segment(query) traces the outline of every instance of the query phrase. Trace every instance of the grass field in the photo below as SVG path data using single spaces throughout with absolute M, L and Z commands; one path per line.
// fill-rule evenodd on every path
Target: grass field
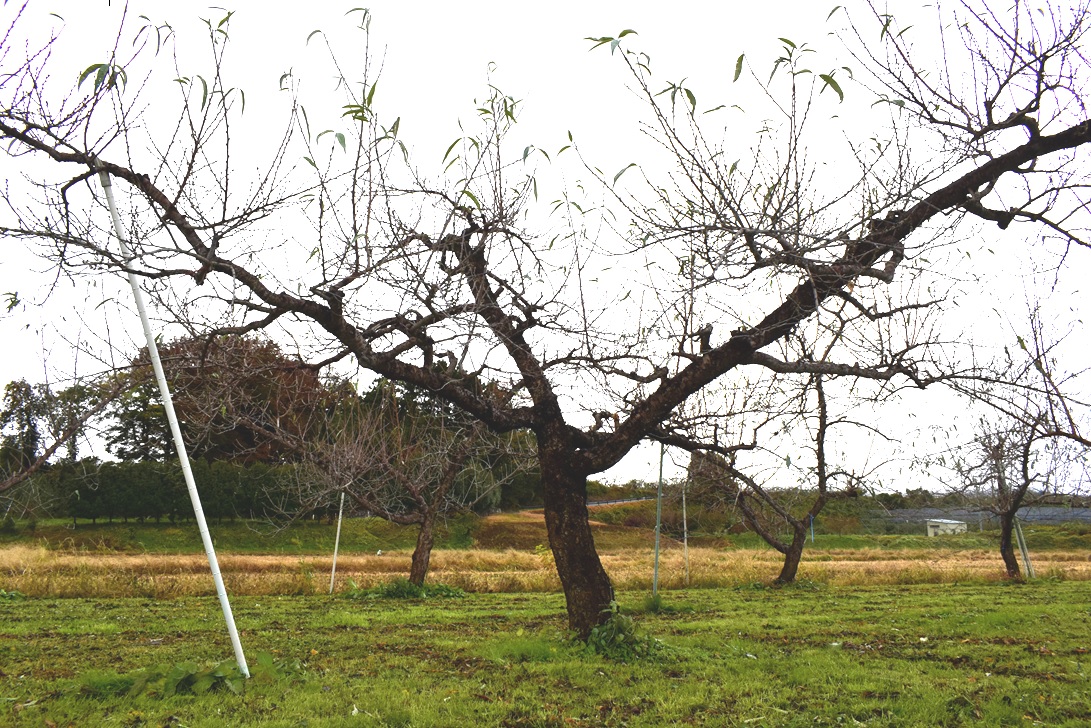
M 229 726 L 789 726 L 842 725 L 899 726 L 1019 725 L 1086 726 L 1091 718 L 1089 584 L 1045 581 L 1030 584 L 1001 584 L 708 589 L 666 593 L 666 612 L 638 614 L 639 628 L 663 642 L 660 653 L 626 663 L 588 654 L 565 638 L 561 598 L 555 594 L 477 594 L 441 602 L 363 601 L 316 596 L 236 598 L 236 614 L 252 663 L 262 651 L 297 669 L 250 681 L 241 696 L 228 692 L 166 696 L 152 692 L 132 697 L 115 695 L 131 671 L 189 661 L 202 664 L 231 657 L 215 599 L 29 599 L 0 601 L 0 725 Z M 643 594 L 621 593 L 622 606 L 640 613 Z
M 364 519 L 345 524 L 336 595 L 326 597 L 333 529 L 314 522 L 271 534 L 244 524 L 214 524 L 221 563 L 255 677 L 237 686 L 217 663 L 230 662 L 231 652 L 203 554 L 184 526 L 118 524 L 74 529 L 51 523 L 0 541 L 0 726 L 538 726 L 1091 725 L 1091 553 L 1082 534 L 1053 529 L 1029 534 L 1039 579 L 1027 584 L 1007 583 L 988 533 L 936 540 L 906 536 L 822 536 L 806 551 L 798 585 L 777 590 L 766 586 L 779 567 L 779 555 L 744 538 L 710 539 L 690 550 L 689 586 L 680 544 L 666 540 L 661 567 L 662 609 L 648 609 L 653 539 L 646 531 L 599 524 L 595 537 L 618 591 L 622 611 L 635 617 L 641 647 L 660 645 L 646 656 L 607 660 L 571 642 L 565 632 L 564 609 L 539 514 L 522 514 L 448 524 L 429 578 L 470 591 L 461 599 L 425 600 L 353 599 L 352 582 L 364 588 L 407 573 L 412 533 Z M 241 695 L 225 690 L 200 691 L 209 685 L 242 687 Z

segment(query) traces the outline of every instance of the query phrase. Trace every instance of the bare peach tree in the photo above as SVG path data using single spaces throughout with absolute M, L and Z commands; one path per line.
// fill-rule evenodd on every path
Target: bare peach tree
M 996 517 L 1000 528 L 999 549 L 1008 579 L 1023 579 L 1016 554 L 1014 532 L 1019 512 L 1029 506 L 1086 493 L 1091 485 L 1091 440 L 1085 434 L 1091 412 L 1088 403 L 1069 394 L 1086 370 L 1062 369 L 1057 352 L 1059 342 L 1049 340 L 1038 309 L 1031 313 L 1028 336 L 1017 335 L 1017 355 L 1011 356 L 1010 370 L 988 382 L 956 387 L 973 403 L 986 405 L 975 426 L 973 436 L 966 442 L 959 443 L 956 431 L 945 432 L 952 445 L 925 459 L 925 466 L 946 473 L 951 490 L 966 495 L 970 503 Z
M 311 440 L 305 448 L 306 456 L 297 471 L 295 486 L 286 492 L 292 504 L 288 516 L 303 513 L 334 502 L 337 495 L 345 493 L 358 511 L 418 530 L 408 578 L 415 586 L 423 585 L 428 572 L 437 529 L 446 518 L 498 500 L 501 488 L 528 469 L 534 454 L 523 432 L 493 434 L 480 422 L 443 407 L 401 396 L 390 382 L 382 382 L 366 396 L 342 395 L 326 420 L 326 437 Z
M 774 469 L 766 465 L 761 472 L 754 472 L 755 464 L 746 462 L 746 457 L 760 448 L 757 442 L 724 451 L 693 448 L 687 475 L 690 482 L 718 502 L 719 507 L 736 509 L 747 527 L 783 556 L 782 566 L 773 583 L 788 584 L 796 580 L 803 552 L 814 522 L 831 500 L 861 495 L 868 489 L 875 467 L 859 472 L 835 464 L 835 457 L 828 452 L 832 430 L 847 427 L 868 427 L 845 413 L 831 414 L 823 374 L 815 374 L 805 381 L 794 397 L 784 396 L 785 401 L 797 403 L 775 422 L 780 431 L 806 432 L 809 443 L 804 446 L 795 445 L 790 452 L 805 453 L 802 459 L 783 454 L 784 442 L 773 453 Z M 794 474 L 794 478 L 784 479 L 784 471 Z
M 452 144 L 440 170 L 428 177 L 412 164 L 399 125 L 380 114 L 374 66 L 338 72 L 344 116 L 312 129 L 291 75 L 285 74 L 283 133 L 261 150 L 271 162 L 254 174 L 238 164 L 248 128 L 265 133 L 274 125 L 242 114 L 242 93 L 229 81 L 230 16 L 207 24 L 211 63 L 197 75 L 170 54 L 181 38 L 166 27 L 143 26 L 83 72 L 83 84 L 67 85 L 49 63 L 57 39 L 37 46 L 18 42 L 19 22 L 6 32 L 0 77 L 0 131 L 10 179 L 0 235 L 30 241 L 65 270 L 132 271 L 145 278 L 162 312 L 204 332 L 243 333 L 263 328 L 294 339 L 316 367 L 348 360 L 383 377 L 427 390 L 496 433 L 532 430 L 543 483 L 547 528 L 573 631 L 585 638 L 608 617 L 614 590 L 596 551 L 586 507 L 586 479 L 613 466 L 643 440 L 719 451 L 753 441 L 750 420 L 727 407 L 716 409 L 722 443 L 684 417 L 687 403 L 718 385 L 752 385 L 772 374 L 916 387 L 970 367 L 928 324 L 944 310 L 927 285 L 944 280 L 943 259 L 981 221 L 998 224 L 1018 246 L 1086 246 L 1086 148 L 1091 128 L 1082 97 L 1089 81 L 1083 45 L 1090 15 L 1084 2 L 1040 14 L 1019 2 L 1000 14 L 984 3 L 942 7 L 933 26 L 909 31 L 868 3 L 836 16 L 845 51 L 829 62 L 801 43 L 786 41 L 770 75 L 739 57 L 733 76 L 762 94 L 770 121 L 742 139 L 730 124 L 718 132 L 692 88 L 655 77 L 649 56 L 631 49 L 632 32 L 597 38 L 644 98 L 647 157 L 612 175 L 589 163 L 579 172 L 602 184 L 565 187 L 540 206 L 534 148 L 507 149 L 521 106 L 495 88 L 475 105 L 478 122 Z M 112 243 L 93 178 L 101 170 L 129 188 L 127 222 L 139 253 L 125 260 Z M 816 123 L 855 95 L 890 111 L 881 120 L 865 114 Z M 164 77 L 148 59 L 157 51 L 175 64 Z M 488 397 L 479 382 L 491 382 L 512 397 Z M 836 150 L 836 165 L 819 161 Z

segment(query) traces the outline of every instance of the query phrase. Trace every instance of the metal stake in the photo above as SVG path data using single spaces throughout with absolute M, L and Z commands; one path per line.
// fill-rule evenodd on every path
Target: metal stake
M 134 257 L 130 246 L 123 230 L 113 194 L 110 174 L 100 168 L 99 176 L 108 204 L 115 233 L 119 240 L 128 271 L 127 276 L 131 287 L 146 339 L 149 355 L 157 381 L 193 509 L 210 567 L 238 666 L 245 677 L 250 676 L 209 531 L 193 475 L 168 386 L 146 312 L 142 291 L 130 264 Z
M 1030 559 L 1029 553 L 1020 523 L 1018 518 L 1014 518 L 1014 528 L 1021 554 L 1027 574 L 1027 578 L 1031 579 L 1035 578 L 1035 572 Z
M 335 544 L 334 548 L 329 589 L 329 593 L 332 595 L 334 587 L 339 541 L 341 530 L 345 492 L 341 491 L 340 498 L 339 511 L 335 539 Z
M 657 487 L 656 523 L 655 532 L 654 564 L 653 571 L 653 598 L 657 596 L 658 592 L 658 584 L 660 541 L 662 501 L 663 471 L 663 463 L 665 451 L 665 445 L 661 442 L 661 454 L 659 468 L 659 475 Z

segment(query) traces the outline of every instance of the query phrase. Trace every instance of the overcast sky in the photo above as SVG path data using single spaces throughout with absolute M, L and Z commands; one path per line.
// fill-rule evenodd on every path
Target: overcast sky
M 559 149 L 570 131 L 592 163 L 609 170 L 625 166 L 644 142 L 627 110 L 640 107 L 622 67 L 604 47 L 590 53 L 586 36 L 615 35 L 624 28 L 638 31 L 626 43 L 650 54 L 658 79 L 686 80 L 703 110 L 721 104 L 750 108 L 758 102 L 732 81 L 736 59 L 744 52 L 755 68 L 768 68 L 785 38 L 814 47 L 821 58 L 840 47 L 828 17 L 836 3 L 771 1 L 766 3 L 614 2 L 378 2 L 371 5 L 371 55 L 383 64 L 375 106 L 386 119 L 401 118 L 401 137 L 410 144 L 416 165 L 438 163 L 449 143 L 459 135 L 458 121 L 473 117 L 473 99 L 483 96 L 488 83 L 523 101 L 519 136 L 544 149 Z M 303 94 L 314 128 L 336 125 L 342 113 L 331 75 L 323 75 L 323 37 L 310 35 L 320 28 L 341 52 L 358 44 L 360 12 L 345 13 L 357 3 L 318 2 L 283 4 L 250 1 L 231 4 L 229 79 L 247 92 L 246 118 L 259 122 L 250 128 L 259 147 L 262 134 L 280 130 L 284 96 L 277 89 L 282 74 L 290 70 L 304 82 Z M 142 344 L 132 326 L 113 317 L 126 294 L 115 282 L 100 281 L 96 290 L 53 279 L 44 264 L 8 243 L 0 264 L 0 292 L 18 292 L 23 303 L 0 319 L 0 329 L 9 350 L 0 363 L 0 380 L 63 381 L 73 370 L 73 343 L 105 339 L 109 320 L 109 338 L 124 360 Z M 53 74 L 75 77 L 89 64 L 102 61 L 114 40 L 125 4 L 101 0 L 35 1 L 22 28 L 32 45 L 53 30 L 62 32 Z M 139 27 L 138 15 L 173 25 L 182 40 L 181 73 L 189 63 L 197 74 L 204 60 L 200 17 L 218 22 L 226 12 L 201 3 L 130 2 L 128 26 Z M 829 112 L 830 130 L 839 135 L 859 134 L 872 120 L 871 98 L 847 86 L 847 106 Z M 1077 271 L 1063 280 L 1060 295 L 1078 309 L 1086 304 L 1087 256 L 1074 255 L 1070 263 Z M 655 478 L 655 448 L 646 448 L 607 476 Z M 745 135 L 760 118 L 739 113 L 724 120 Z M 929 18 L 926 3 L 898 3 L 898 13 Z M 9 0 L 0 11 L 5 26 L 21 4 Z M 1008 299 L 1020 305 L 1026 281 L 1008 289 Z M 1006 312 L 991 323 L 1003 331 Z M 119 304 L 101 307 L 101 301 L 116 296 Z M 81 369 L 93 369 L 96 363 L 82 360 Z

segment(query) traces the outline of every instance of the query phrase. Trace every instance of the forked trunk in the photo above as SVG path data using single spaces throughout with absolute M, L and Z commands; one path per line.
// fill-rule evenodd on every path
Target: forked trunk
M 779 584 L 789 584 L 795 581 L 805 544 L 807 531 L 806 524 L 802 523 L 793 523 L 793 538 L 791 543 L 784 553 L 784 559 L 781 571 L 774 583 Z
M 571 472 L 563 463 L 563 456 L 543 457 L 540 451 L 546 522 L 550 545 L 566 600 L 569 627 L 584 641 L 589 637 L 592 629 L 607 620 L 614 595 L 610 579 L 603 568 L 595 547 L 586 504 L 586 478 Z
M 1014 547 L 1013 536 L 1015 515 L 1003 512 L 1000 516 L 1000 550 L 1008 579 L 1021 580 L 1022 576 Z
M 415 548 L 412 557 L 409 582 L 417 586 L 423 586 L 429 568 L 430 556 L 434 543 L 434 530 L 436 517 L 434 512 L 428 511 L 425 515 L 420 525 Z

